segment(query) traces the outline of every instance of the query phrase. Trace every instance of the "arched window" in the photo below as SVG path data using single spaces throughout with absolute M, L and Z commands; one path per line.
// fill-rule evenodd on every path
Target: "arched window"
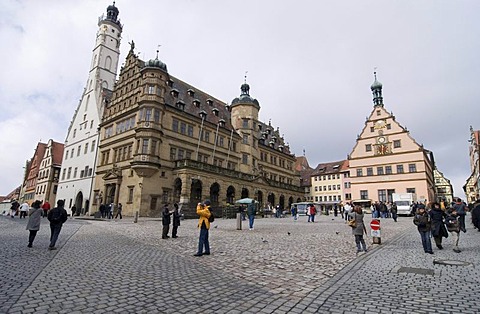
M 108 70 L 110 70 L 112 64 L 112 60 L 110 56 L 107 56 L 105 62 L 105 68 Z

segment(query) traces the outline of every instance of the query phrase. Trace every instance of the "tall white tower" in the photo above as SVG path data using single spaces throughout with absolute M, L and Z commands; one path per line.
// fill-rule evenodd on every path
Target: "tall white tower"
M 79 104 L 74 114 L 66 136 L 65 145 L 59 184 L 56 199 L 65 199 L 65 207 L 69 213 L 71 208 L 74 204 L 78 212 L 88 212 L 91 202 L 90 198 L 96 166 L 96 159 L 99 140 L 98 128 L 103 112 L 105 100 L 109 98 L 116 79 L 120 50 L 122 26 L 118 17 L 119 11 L 114 2 L 107 9 L 107 15 L 99 17 L 97 34 L 87 81 Z

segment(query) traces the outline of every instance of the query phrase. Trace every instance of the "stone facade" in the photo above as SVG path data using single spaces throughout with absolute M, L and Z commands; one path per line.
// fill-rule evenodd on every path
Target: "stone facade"
M 480 131 L 474 130 L 472 126 L 470 126 L 469 155 L 471 174 L 466 183 L 464 187 L 464 190 L 467 197 L 467 202 L 472 203 L 480 198 L 480 160 L 479 156 L 480 150 Z
M 348 161 L 344 160 L 319 164 L 312 173 L 311 176 L 312 193 L 314 202 L 320 203 L 323 210 L 335 204 L 341 203 L 345 200 L 344 189 L 344 177 L 349 177 L 349 169 L 343 165 Z
M 180 203 L 186 216 L 193 216 L 197 202 L 210 198 L 214 208 L 223 208 L 235 204 L 236 200 L 247 197 L 256 199 L 263 207 L 269 203 L 284 208 L 303 198 L 303 191 L 300 187 L 300 176 L 294 168 L 295 156 L 291 154 L 279 130 L 258 120 L 259 103 L 249 95 L 249 85 L 245 83 L 241 86 L 241 95 L 233 100 L 231 106 L 170 75 L 165 64 L 157 58 L 145 62 L 139 59 L 132 46 L 114 89 L 111 102 L 106 106 L 102 119 L 97 171 L 95 176 L 93 202 L 96 210 L 101 203 L 122 204 L 123 214 L 158 217 L 164 204 Z

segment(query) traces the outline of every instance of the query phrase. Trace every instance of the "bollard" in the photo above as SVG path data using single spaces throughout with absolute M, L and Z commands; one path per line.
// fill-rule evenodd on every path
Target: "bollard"
M 236 218 L 237 226 L 237 230 L 242 230 L 242 222 L 241 213 L 237 213 Z
M 138 221 L 139 212 L 137 211 L 135 212 L 134 223 L 137 223 Z

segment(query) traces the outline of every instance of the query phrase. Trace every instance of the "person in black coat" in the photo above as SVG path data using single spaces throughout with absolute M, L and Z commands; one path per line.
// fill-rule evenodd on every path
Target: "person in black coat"
M 476 201 L 472 210 L 471 209 L 472 222 L 475 228 L 480 232 L 480 199 Z
M 180 224 L 181 215 L 179 211 L 179 207 L 177 203 L 174 204 L 173 219 L 173 225 L 172 234 L 172 238 L 177 238 L 177 231 Z
M 169 238 L 168 234 L 169 230 L 169 226 L 171 222 L 171 217 L 169 217 L 173 214 L 169 211 L 168 204 L 165 204 L 162 213 L 162 223 L 163 227 L 162 234 L 162 239 L 166 239 Z
M 446 217 L 446 213 L 441 209 L 439 203 L 436 202 L 432 204 L 432 208 L 430 211 L 432 234 L 434 238 L 437 248 L 441 250 L 443 249 L 442 242 L 442 237 L 448 238 L 448 233 L 444 224 L 444 218 Z

